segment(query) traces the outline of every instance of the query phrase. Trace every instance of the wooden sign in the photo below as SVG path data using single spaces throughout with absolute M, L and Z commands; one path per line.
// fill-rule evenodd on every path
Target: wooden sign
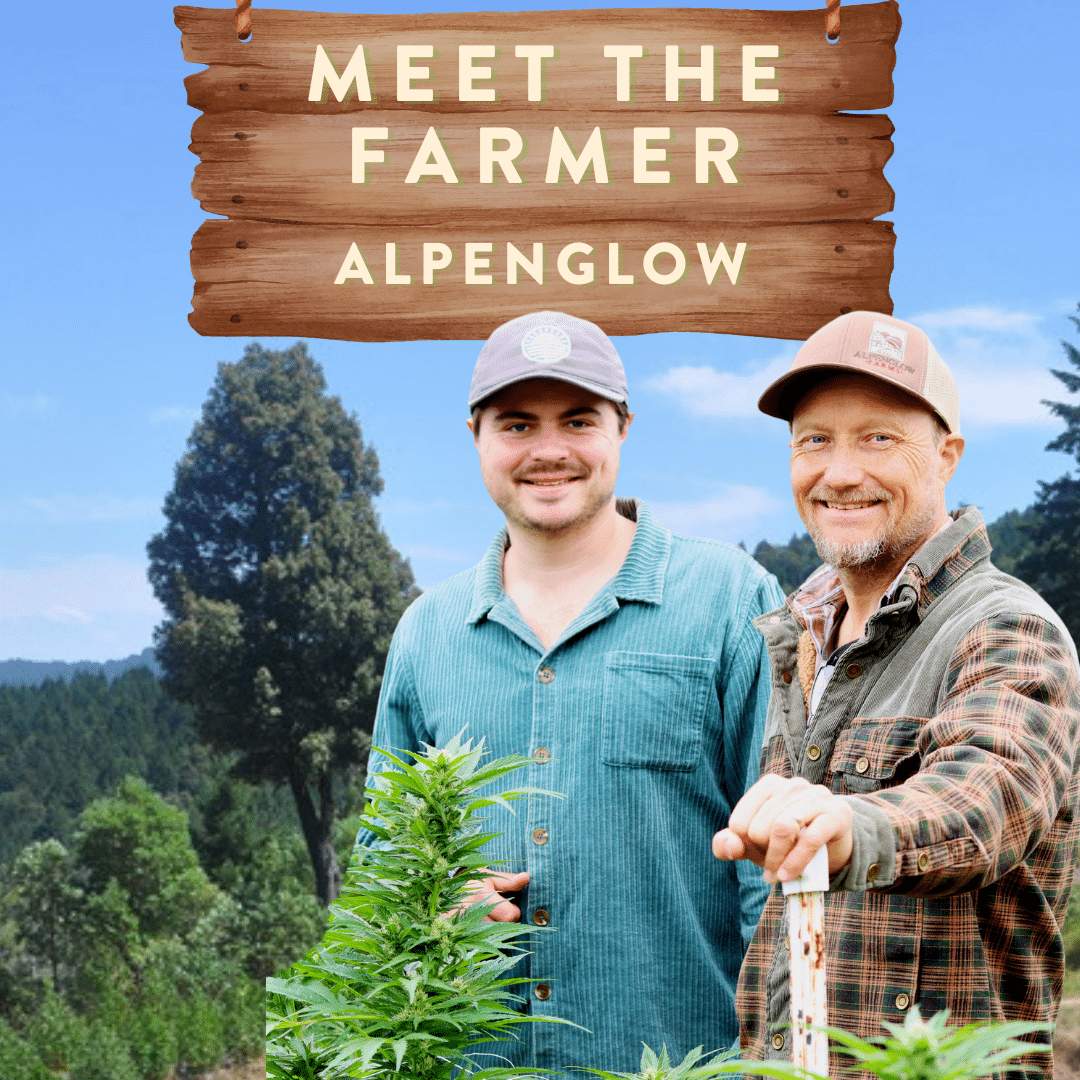
M 843 8 L 840 41 L 826 41 L 824 9 L 792 12 L 662 9 L 388 16 L 256 10 L 250 42 L 236 40 L 232 10 L 176 7 L 185 58 L 210 67 L 186 79 L 190 103 L 204 112 L 193 127 L 191 149 L 200 157 L 192 189 L 204 209 L 228 220 L 207 220 L 193 238 L 194 329 L 207 335 L 296 335 L 370 341 L 427 338 L 484 338 L 501 322 L 540 307 L 563 310 L 597 321 L 609 334 L 694 330 L 802 339 L 846 309 L 891 310 L 892 226 L 872 219 L 892 209 L 893 193 L 883 174 L 893 128 L 887 116 L 847 114 L 889 105 L 899 21 L 896 1 Z

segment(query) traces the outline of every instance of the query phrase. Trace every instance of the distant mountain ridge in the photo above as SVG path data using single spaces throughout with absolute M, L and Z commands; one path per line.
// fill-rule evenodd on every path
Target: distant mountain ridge
M 110 683 L 128 671 L 138 668 L 147 668 L 158 678 L 163 672 L 156 659 L 154 647 L 148 647 L 140 653 L 131 655 L 123 659 L 103 662 L 85 661 L 72 662 L 50 661 L 34 661 L 19 659 L 0 661 L 0 686 L 13 686 L 36 687 L 50 680 L 70 683 L 76 673 L 102 674 Z

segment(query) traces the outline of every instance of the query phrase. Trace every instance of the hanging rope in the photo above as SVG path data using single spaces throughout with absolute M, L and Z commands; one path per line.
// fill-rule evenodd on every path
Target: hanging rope
M 826 25 L 826 35 L 828 40 L 834 42 L 838 39 L 840 32 L 840 12 L 841 0 L 826 0 L 827 4 Z
M 251 35 L 251 0 L 236 0 L 235 26 L 238 39 L 242 41 L 248 40 Z

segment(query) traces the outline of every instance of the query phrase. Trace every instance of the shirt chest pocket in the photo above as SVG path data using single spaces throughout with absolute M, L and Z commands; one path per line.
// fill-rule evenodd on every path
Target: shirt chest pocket
M 710 698 L 714 693 L 715 660 L 711 658 L 620 651 L 608 653 L 605 658 L 601 729 L 601 756 L 604 763 L 611 766 L 676 771 L 690 771 L 697 767 L 702 753 L 703 728 Z
M 865 794 L 902 783 L 918 769 L 920 757 L 916 746 L 920 731 L 927 722 L 927 718 L 903 717 L 857 718 L 838 736 L 830 763 L 832 774 L 830 788 L 836 793 Z

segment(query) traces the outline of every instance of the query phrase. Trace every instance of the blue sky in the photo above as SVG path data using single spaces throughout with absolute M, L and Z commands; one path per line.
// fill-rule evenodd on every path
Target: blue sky
M 188 191 L 196 159 L 186 150 L 196 111 L 187 107 L 182 79 L 197 68 L 183 62 L 169 4 L 58 4 L 51 7 L 45 38 L 39 9 L 20 4 L 7 11 L 1 68 L 8 158 L 1 178 L 5 241 L 0 436 L 0 658 L 105 660 L 141 650 L 162 616 L 145 579 L 145 542 L 161 526 L 160 507 L 177 459 L 220 362 L 239 358 L 245 339 L 202 339 L 189 328 L 189 239 L 205 216 Z M 989 517 L 1031 503 L 1037 481 L 1064 473 L 1070 460 L 1042 449 L 1060 428 L 1038 401 L 1064 393 L 1046 369 L 1061 362 L 1060 339 L 1077 337 L 1066 317 L 1080 300 L 1078 189 L 1080 185 L 1080 79 L 1075 54 L 1080 18 L 1075 0 L 1033 0 L 1021 8 L 996 0 L 902 0 L 895 103 L 888 111 L 897 129 L 886 175 L 896 191 L 895 313 L 926 328 L 959 380 L 967 453 L 950 490 L 951 503 L 976 502 Z M 784 341 L 682 333 L 619 339 L 637 418 L 624 454 L 619 493 L 643 497 L 678 531 L 733 541 L 786 540 L 801 525 L 791 507 L 784 425 L 755 414 L 756 392 L 787 364 L 796 346 Z M 411 558 L 419 583 L 429 586 L 477 561 L 501 521 L 478 479 L 473 446 L 462 421 L 476 342 L 365 344 L 312 340 L 310 349 L 380 455 L 387 487 L 379 508 L 392 541 Z M 367 11 L 512 10 L 598 5 L 516 2 L 363 4 Z M 712 7 L 789 8 L 814 5 L 755 0 Z M 312 0 L 313 10 L 348 11 L 361 5 Z M 272 348 L 292 339 L 262 339 Z

